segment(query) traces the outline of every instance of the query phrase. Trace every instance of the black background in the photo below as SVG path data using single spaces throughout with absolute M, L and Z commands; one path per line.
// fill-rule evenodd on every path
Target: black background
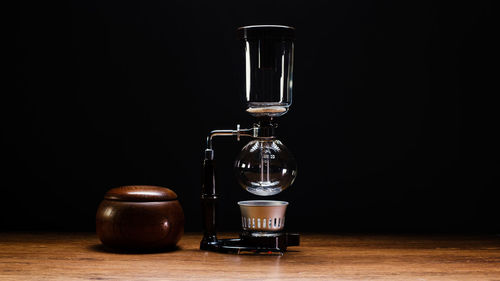
M 280 119 L 279 135 L 298 160 L 299 172 L 295 185 L 274 198 L 291 201 L 286 223 L 293 230 L 303 231 L 430 232 L 500 232 L 498 197 L 498 111 L 493 99 L 498 93 L 495 57 L 498 49 L 490 2 L 449 3 L 389 1 L 72 1 L 18 1 L 12 11 L 15 48 L 7 56 L 15 61 L 9 72 L 14 75 L 2 93 L 1 150 L 2 156 L 0 230 L 94 230 L 95 211 L 104 193 L 112 187 L 131 184 L 149 184 L 169 187 L 177 192 L 186 215 L 186 231 L 200 231 L 199 198 L 202 154 L 205 137 L 211 129 L 234 129 L 237 123 L 247 126 L 254 121 L 243 111 L 243 52 L 235 34 L 236 27 L 252 24 L 284 24 L 296 27 L 294 101 L 290 112 Z M 238 230 L 239 216 L 236 201 L 255 197 L 240 188 L 233 177 L 232 162 L 244 143 L 228 138 L 216 140 L 218 187 L 222 195 L 220 220 L 222 230 Z

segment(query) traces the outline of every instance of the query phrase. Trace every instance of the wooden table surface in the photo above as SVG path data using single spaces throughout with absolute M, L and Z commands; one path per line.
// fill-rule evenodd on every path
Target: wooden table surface
M 302 234 L 301 246 L 292 248 L 284 256 L 254 255 L 233 255 L 199 251 L 198 246 L 201 236 L 197 234 L 185 234 L 179 244 L 180 250 L 164 253 L 138 254 L 105 252 L 94 233 L 80 234 L 50 233 L 37 234 L 17 233 L 0 233 L 0 280 L 264 280 L 295 280 L 299 279 L 308 280 L 500 280 L 500 236 L 428 236 L 332 235 Z

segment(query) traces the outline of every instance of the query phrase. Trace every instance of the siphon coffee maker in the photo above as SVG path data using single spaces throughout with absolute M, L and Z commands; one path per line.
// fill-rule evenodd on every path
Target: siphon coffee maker
M 244 251 L 259 253 L 284 253 L 288 246 L 299 246 L 299 235 L 285 232 L 285 212 L 289 202 L 269 200 L 252 200 L 238 202 L 241 212 L 242 231 L 239 238 L 229 239 L 218 239 L 216 231 L 216 205 L 219 195 L 216 191 L 213 138 L 219 136 L 235 136 L 239 142 L 240 137 L 251 137 L 250 142 L 243 147 L 234 164 L 235 173 L 239 184 L 250 193 L 260 196 L 269 196 L 277 194 L 289 187 L 294 182 L 297 172 L 297 165 L 292 155 L 282 142 L 276 138 L 277 123 L 276 119 L 287 112 L 292 102 L 294 32 L 294 27 L 275 25 L 256 25 L 237 28 L 237 33 L 244 45 L 245 61 L 245 89 L 246 111 L 257 120 L 251 128 L 242 129 L 238 124 L 236 130 L 214 130 L 208 135 L 203 166 L 203 178 L 201 195 L 202 207 L 203 237 L 199 248 L 205 250 L 230 253 L 240 253 Z

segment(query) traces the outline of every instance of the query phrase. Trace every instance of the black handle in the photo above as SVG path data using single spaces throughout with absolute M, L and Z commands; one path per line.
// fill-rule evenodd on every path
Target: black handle
M 202 181 L 201 200 L 202 216 L 203 238 L 201 242 L 201 249 L 207 248 L 210 243 L 214 243 L 217 241 L 216 232 L 216 207 L 217 195 L 215 189 L 215 164 L 214 160 L 210 159 L 205 159 L 203 163 L 203 176 Z

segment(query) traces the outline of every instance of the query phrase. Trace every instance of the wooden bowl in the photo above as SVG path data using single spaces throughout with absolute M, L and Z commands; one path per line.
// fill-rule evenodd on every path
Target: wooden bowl
M 124 186 L 109 190 L 105 195 L 103 200 L 98 208 L 96 218 L 96 231 L 99 238 L 104 245 L 114 248 L 133 250 L 159 250 L 169 248 L 173 248 L 180 239 L 184 231 L 184 213 L 175 193 L 167 188 L 155 186 Z

